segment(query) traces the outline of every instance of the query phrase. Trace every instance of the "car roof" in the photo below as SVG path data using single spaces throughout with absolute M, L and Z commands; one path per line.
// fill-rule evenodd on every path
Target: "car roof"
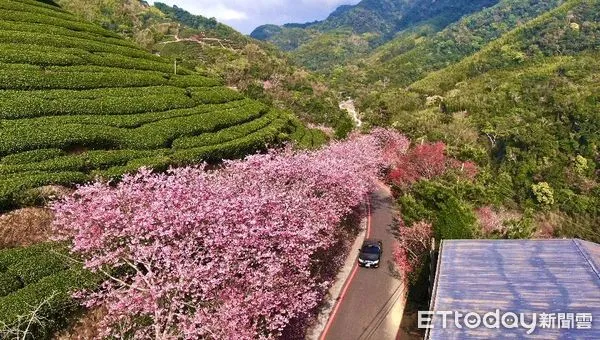
M 363 247 L 366 246 L 375 245 L 379 246 L 382 242 L 381 240 L 373 239 L 366 239 L 363 243 Z

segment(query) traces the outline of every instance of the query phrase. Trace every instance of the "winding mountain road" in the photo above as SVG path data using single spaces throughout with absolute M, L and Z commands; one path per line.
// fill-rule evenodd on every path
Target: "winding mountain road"
M 321 335 L 319 340 L 359 340 L 374 339 L 379 340 L 396 339 L 403 313 L 405 298 L 405 285 L 392 274 L 392 251 L 394 239 L 391 229 L 393 218 L 393 200 L 387 188 L 381 185 L 378 190 L 371 194 L 367 227 L 367 237 L 383 240 L 383 261 L 378 269 L 359 268 L 356 264 L 346 282 L 341 294 Z

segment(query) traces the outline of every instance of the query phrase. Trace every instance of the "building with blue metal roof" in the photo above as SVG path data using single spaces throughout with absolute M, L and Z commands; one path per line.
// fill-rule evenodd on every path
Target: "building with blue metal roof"
M 432 294 L 431 313 L 423 315 L 423 319 L 431 318 L 426 338 L 435 340 L 462 339 L 600 339 L 600 245 L 580 240 L 447 240 L 442 242 L 438 258 L 436 277 Z

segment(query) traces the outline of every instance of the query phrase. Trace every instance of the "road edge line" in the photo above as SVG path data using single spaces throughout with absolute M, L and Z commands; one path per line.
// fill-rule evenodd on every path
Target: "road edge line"
M 336 300 L 335 305 L 332 311 L 329 316 L 327 323 L 324 329 L 321 333 L 318 339 L 321 340 L 325 340 L 328 332 L 337 314 L 337 312 L 346 295 L 347 291 L 349 288 L 359 268 L 357 264 L 354 264 L 353 269 L 350 275 L 346 280 L 339 296 Z M 366 235 L 363 239 L 369 238 L 371 231 L 371 201 L 369 195 L 369 193 L 366 198 L 367 211 L 366 222 L 367 222 Z M 359 238 L 354 242 L 362 242 Z M 349 257 L 352 257 L 351 253 Z

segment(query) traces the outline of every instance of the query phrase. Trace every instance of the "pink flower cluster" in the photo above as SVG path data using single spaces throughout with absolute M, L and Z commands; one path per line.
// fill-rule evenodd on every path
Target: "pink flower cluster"
M 403 276 L 404 279 L 408 279 L 413 272 L 423 265 L 424 260 L 430 250 L 433 233 L 432 224 L 423 221 L 414 224 L 412 227 L 402 227 L 399 231 L 398 242 L 395 244 L 393 252 L 393 259 L 398 269 Z
M 105 305 L 109 312 L 102 322 L 103 336 L 112 337 L 171 339 L 266 339 L 279 337 L 293 324 L 309 317 L 321 301 L 330 283 L 319 275 L 319 267 L 333 265 L 317 256 L 335 245 L 341 220 L 361 203 L 381 169 L 391 166 L 384 154 L 389 152 L 389 142 L 407 140 L 394 133 L 380 131 L 373 135 L 358 136 L 314 152 L 274 151 L 267 154 L 251 156 L 244 160 L 226 162 L 222 170 L 210 171 L 194 168 L 175 169 L 166 174 L 154 174 L 143 170 L 115 185 L 97 183 L 81 187 L 71 196 L 52 205 L 56 215 L 55 229 L 60 239 L 71 240 L 73 252 L 83 257 L 89 269 L 102 272 L 109 277 L 99 290 L 81 293 L 87 306 Z
M 486 206 L 480 208 L 475 211 L 478 223 L 482 231 L 485 235 L 489 235 L 497 232 L 502 233 L 504 230 L 503 221 L 499 214 L 494 211 L 490 206 Z
M 408 186 L 422 179 L 431 179 L 442 176 L 451 170 L 457 171 L 459 175 L 468 179 L 474 179 L 478 173 L 478 168 L 473 162 L 461 162 L 446 155 L 446 145 L 442 142 L 417 145 L 404 154 L 399 157 L 396 165 L 389 175 L 390 182 L 400 186 Z

